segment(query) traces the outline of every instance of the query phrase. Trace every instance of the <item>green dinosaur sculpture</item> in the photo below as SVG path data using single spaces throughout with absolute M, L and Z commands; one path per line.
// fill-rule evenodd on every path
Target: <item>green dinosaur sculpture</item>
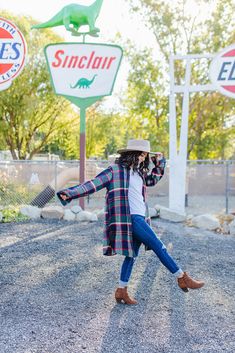
M 100 32 L 99 28 L 95 27 L 95 22 L 100 12 L 101 7 L 104 0 L 97 0 L 89 6 L 85 6 L 77 4 L 70 4 L 64 7 L 53 17 L 48 21 L 44 23 L 32 26 L 32 28 L 39 29 L 43 28 L 54 27 L 64 25 L 67 31 L 69 31 L 76 36 L 88 34 L 95 37 L 99 37 L 98 32 Z M 78 32 L 79 28 L 84 25 L 89 25 L 89 32 Z
M 80 78 L 74 86 L 70 85 L 71 89 L 72 87 L 73 89 L 78 87 L 79 88 L 90 88 L 90 86 L 93 82 L 95 78 L 97 75 L 96 73 L 91 80 L 89 80 L 85 78 Z

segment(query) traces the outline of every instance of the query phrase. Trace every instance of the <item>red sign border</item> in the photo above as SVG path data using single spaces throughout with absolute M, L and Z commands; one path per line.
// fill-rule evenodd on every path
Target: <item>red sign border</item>
M 0 85 L 4 84 L 9 81 L 11 81 L 19 75 L 25 63 L 27 52 L 27 44 L 25 39 L 23 35 L 17 26 L 9 20 L 4 19 L 6 18 L 0 17 L 0 21 L 4 21 L 11 25 L 19 34 L 22 40 L 24 47 L 24 57 L 20 67 L 16 73 L 13 76 L 2 82 L 0 82 Z
M 222 84 L 218 84 L 218 81 L 214 79 L 214 77 L 212 74 L 212 68 L 215 63 L 218 59 L 223 57 L 230 52 L 235 50 L 235 43 L 231 45 L 227 47 L 226 47 L 216 54 L 212 61 L 210 65 L 209 72 L 209 74 L 211 81 L 214 85 L 217 90 L 223 95 L 235 99 L 235 92 L 234 94 L 224 88 L 223 88 Z M 235 87 L 235 84 L 231 86 Z M 229 54 L 228 58 L 230 56 Z

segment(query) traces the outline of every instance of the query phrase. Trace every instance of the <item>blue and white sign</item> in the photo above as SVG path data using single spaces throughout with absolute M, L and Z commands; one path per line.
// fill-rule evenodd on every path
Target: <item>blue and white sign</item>
M 26 42 L 23 35 L 15 25 L 10 21 L 0 17 L 0 91 L 8 88 L 11 84 L 13 79 L 15 79 L 21 72 L 24 67 L 27 49 Z
M 210 68 L 210 77 L 212 82 L 215 86 L 218 91 L 224 95 L 228 96 L 235 99 L 235 44 L 232 45 L 224 49 L 216 56 L 211 63 Z

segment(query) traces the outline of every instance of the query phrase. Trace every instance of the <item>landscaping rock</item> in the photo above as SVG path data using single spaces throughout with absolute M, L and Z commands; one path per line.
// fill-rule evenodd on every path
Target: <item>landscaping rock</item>
M 72 206 L 70 210 L 75 214 L 77 214 L 82 211 L 82 208 L 80 206 L 76 205 L 74 206 Z
M 41 209 L 35 206 L 29 205 L 24 205 L 20 207 L 20 212 L 21 214 L 26 216 L 30 218 L 31 219 L 39 219 L 41 216 Z
M 235 218 L 229 225 L 230 231 L 230 235 L 235 235 Z
M 87 221 L 94 222 L 98 221 L 98 218 L 96 214 L 86 211 L 82 211 L 78 213 L 76 217 L 76 220 L 81 222 L 83 221 Z
M 223 234 L 230 234 L 230 228 L 228 222 L 224 222 L 221 226 L 221 230 Z
M 64 215 L 64 211 L 62 207 L 58 206 L 49 206 L 42 209 L 41 214 L 42 218 L 49 219 L 62 219 Z
M 154 218 L 159 217 L 159 211 L 155 208 L 150 207 L 149 210 L 149 214 L 150 218 Z
M 93 212 L 96 216 L 97 215 L 98 218 L 100 218 L 104 216 L 105 212 L 105 210 L 103 209 L 96 209 L 98 210 L 94 210 Z
M 209 230 L 215 230 L 219 228 L 220 228 L 220 223 L 218 219 L 213 215 L 209 214 L 203 214 L 205 215 L 200 215 L 195 217 L 191 219 L 192 226 Z
M 71 210 L 67 209 L 64 211 L 64 215 L 63 219 L 69 221 L 74 221 L 76 218 L 75 212 L 74 214 Z
M 160 210 L 160 218 L 168 220 L 174 222 L 184 222 L 186 219 L 186 215 L 175 211 L 170 210 L 170 209 L 160 205 L 156 205 L 153 207 L 157 210 Z

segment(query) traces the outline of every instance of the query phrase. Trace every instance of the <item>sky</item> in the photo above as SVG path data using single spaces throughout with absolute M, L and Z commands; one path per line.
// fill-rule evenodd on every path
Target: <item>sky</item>
M 138 48 L 146 46 L 152 47 L 154 51 L 156 48 L 156 43 L 152 33 L 145 28 L 140 17 L 132 16 L 129 9 L 126 0 L 104 0 L 99 17 L 96 22 L 96 26 L 100 29 L 100 37 L 98 38 L 89 37 L 88 42 L 94 42 L 112 43 L 116 33 L 120 32 L 123 38 L 132 40 Z M 83 5 L 89 5 L 95 1 L 93 0 L 41 0 L 37 1 L 29 0 L 0 0 L 0 9 L 9 11 L 16 15 L 29 15 L 39 22 L 45 22 L 52 17 L 66 5 L 73 3 L 77 3 Z M 113 97 L 119 95 L 122 90 L 126 87 L 126 80 L 128 72 L 128 66 L 124 58 L 118 73 L 113 92 Z M 63 26 L 61 26 L 54 29 L 53 30 L 65 39 L 66 42 L 74 42 L 75 38 L 68 33 Z M 190 11 L 194 10 L 194 0 L 189 0 L 189 7 Z M 110 104 L 114 104 L 114 99 L 112 99 Z M 81 41 L 81 37 L 79 37 L 78 41 Z M 118 104 L 118 99 L 115 103 Z M 208 12 L 205 10 L 204 14 Z M 114 42 L 118 45 L 120 43 Z
M 107 39 L 115 35 L 116 31 L 124 32 L 131 37 L 136 38 L 138 34 L 138 40 L 142 40 L 146 39 L 145 34 L 143 31 L 143 27 L 140 27 L 138 20 L 132 20 L 128 10 L 128 6 L 125 0 L 104 0 L 101 11 L 96 23 L 101 31 L 101 39 Z M 0 9 L 8 10 L 16 14 L 24 14 L 31 15 L 36 20 L 40 22 L 44 22 L 53 16 L 66 5 L 73 3 L 77 3 L 83 5 L 89 5 L 95 1 L 93 0 L 81 0 L 77 1 L 65 0 L 42 0 L 36 2 L 32 0 L 0 0 Z M 65 28 L 60 32 L 66 35 Z
M 100 38 L 87 37 L 87 41 L 92 42 L 112 43 L 116 33 L 120 32 L 124 38 L 129 39 L 135 42 L 137 46 L 142 47 L 149 43 L 149 46 L 154 46 L 154 40 L 153 35 L 142 25 L 138 18 L 134 19 L 131 15 L 125 0 L 104 0 L 99 17 L 96 22 L 96 26 L 100 29 Z M 0 0 L 0 9 L 9 11 L 16 15 L 29 15 L 39 22 L 46 22 L 65 6 L 72 3 L 77 3 L 83 5 L 89 5 L 95 1 L 93 0 L 46 0 L 35 1 L 31 0 Z M 115 84 L 113 92 L 113 99 L 110 100 L 111 97 L 105 99 L 107 105 L 111 104 L 118 104 L 118 100 L 115 101 L 114 96 L 118 96 L 125 87 L 128 68 L 124 58 L 120 67 Z M 66 42 L 74 42 L 76 39 L 67 32 L 63 26 L 52 29 L 57 33 L 64 38 Z M 79 37 L 78 41 L 81 41 L 81 37 Z M 118 45 L 120 43 L 114 43 Z

